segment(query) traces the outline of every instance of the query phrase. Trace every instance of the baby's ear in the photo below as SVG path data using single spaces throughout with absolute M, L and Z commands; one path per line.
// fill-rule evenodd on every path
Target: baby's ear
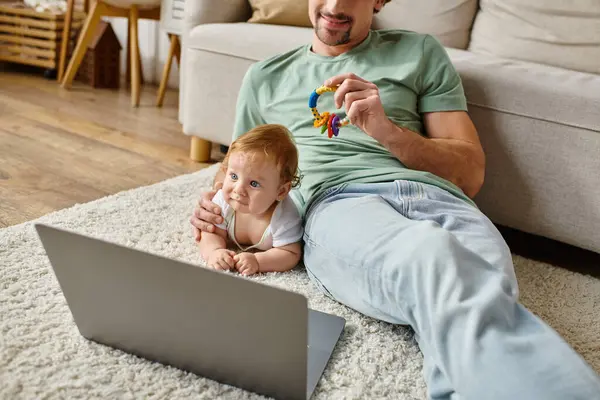
M 287 182 L 280 186 L 280 187 L 277 198 L 278 201 L 282 201 L 287 195 L 290 192 L 291 188 L 291 182 Z

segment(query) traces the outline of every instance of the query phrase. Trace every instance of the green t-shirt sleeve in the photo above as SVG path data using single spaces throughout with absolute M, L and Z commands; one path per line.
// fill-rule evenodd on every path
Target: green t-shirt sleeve
M 418 109 L 420 113 L 442 111 L 454 111 L 458 110 L 467 111 L 467 104 L 460 76 L 454 67 L 445 49 L 439 41 L 430 35 L 426 35 L 423 44 L 423 57 L 421 61 L 421 84 L 418 103 Z
M 254 83 L 256 71 L 253 64 L 245 74 L 239 91 L 237 99 L 234 126 L 232 141 L 233 141 L 250 130 L 259 125 L 265 124 L 265 121 L 261 115 L 259 106 L 256 98 L 257 88 Z

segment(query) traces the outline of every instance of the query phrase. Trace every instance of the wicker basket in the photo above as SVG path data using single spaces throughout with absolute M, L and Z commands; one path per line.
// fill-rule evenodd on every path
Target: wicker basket
M 61 45 L 65 15 L 48 12 L 38 12 L 19 2 L 8 3 L 0 2 L 0 61 L 5 61 L 52 69 L 57 69 Z M 74 47 L 77 35 L 83 24 L 86 14 L 81 11 L 76 10 L 73 14 L 70 42 L 68 48 L 69 55 Z

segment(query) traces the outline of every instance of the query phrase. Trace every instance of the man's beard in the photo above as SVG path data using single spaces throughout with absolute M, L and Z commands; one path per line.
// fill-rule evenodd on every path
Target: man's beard
M 346 44 L 350 42 L 350 35 L 352 26 L 351 24 L 347 31 L 343 32 L 340 38 L 334 41 L 330 41 L 326 35 L 327 29 L 320 24 L 321 18 L 319 13 L 317 13 L 316 18 L 317 23 L 314 29 L 317 36 L 319 40 L 325 44 L 330 46 L 334 46 Z M 336 31 L 335 36 L 340 35 L 340 31 Z

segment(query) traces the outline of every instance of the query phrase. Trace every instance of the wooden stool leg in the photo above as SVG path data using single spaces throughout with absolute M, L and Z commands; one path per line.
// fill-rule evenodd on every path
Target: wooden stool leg
M 131 103 L 133 107 L 138 107 L 140 100 L 140 88 L 141 84 L 140 79 L 140 68 L 139 66 L 140 62 L 138 42 L 138 8 L 136 5 L 132 5 L 130 9 L 129 24 L 130 22 L 130 30 L 129 35 L 131 36 L 130 43 L 130 49 L 131 57 L 130 55 L 131 67 Z
M 131 29 L 131 22 L 129 18 L 127 18 L 127 35 L 126 56 L 126 73 L 125 71 L 126 82 L 129 83 L 131 82 L 131 33 L 130 35 Z
M 211 142 L 197 137 L 195 136 L 191 136 L 190 158 L 194 161 L 199 162 L 207 162 L 210 160 L 210 156 L 212 144 Z
M 59 59 L 59 65 L 57 73 L 57 81 L 61 82 L 63 77 L 68 49 L 68 46 L 70 41 L 72 20 L 74 5 L 75 0 L 68 0 L 67 4 L 67 8 L 65 16 L 63 29 L 62 36 L 61 49 Z
M 178 67 L 180 66 L 181 58 L 181 45 L 180 40 L 178 35 L 174 35 L 174 39 L 176 43 L 175 52 L 176 59 L 177 61 Z
M 128 83 L 131 82 L 131 58 L 130 60 L 131 54 L 131 34 L 130 36 L 131 28 L 131 21 L 128 17 L 127 33 L 128 32 L 127 36 L 126 57 L 126 80 Z M 139 42 L 138 45 L 138 50 L 137 50 L 139 62 L 139 69 L 140 81 L 142 85 L 145 83 L 142 64 L 141 59 L 141 54 L 139 50 Z
M 138 42 L 138 46 L 137 50 L 138 58 L 139 74 L 140 78 L 140 82 L 142 85 L 145 84 L 144 74 L 143 69 L 143 65 L 141 57 L 141 53 L 139 49 L 139 40 Z
M 100 0 L 95 2 L 87 18 L 81 33 L 76 47 L 71 58 L 63 79 L 62 84 L 62 88 L 68 88 L 71 84 L 74 78 L 86 52 L 89 44 L 92 40 L 101 17 L 106 12 L 106 5 Z
M 169 34 L 170 40 L 170 45 L 168 54 L 166 59 L 160 84 L 158 94 L 156 106 L 158 107 L 162 107 L 164 98 L 173 58 L 175 55 L 177 44 L 177 35 Z

